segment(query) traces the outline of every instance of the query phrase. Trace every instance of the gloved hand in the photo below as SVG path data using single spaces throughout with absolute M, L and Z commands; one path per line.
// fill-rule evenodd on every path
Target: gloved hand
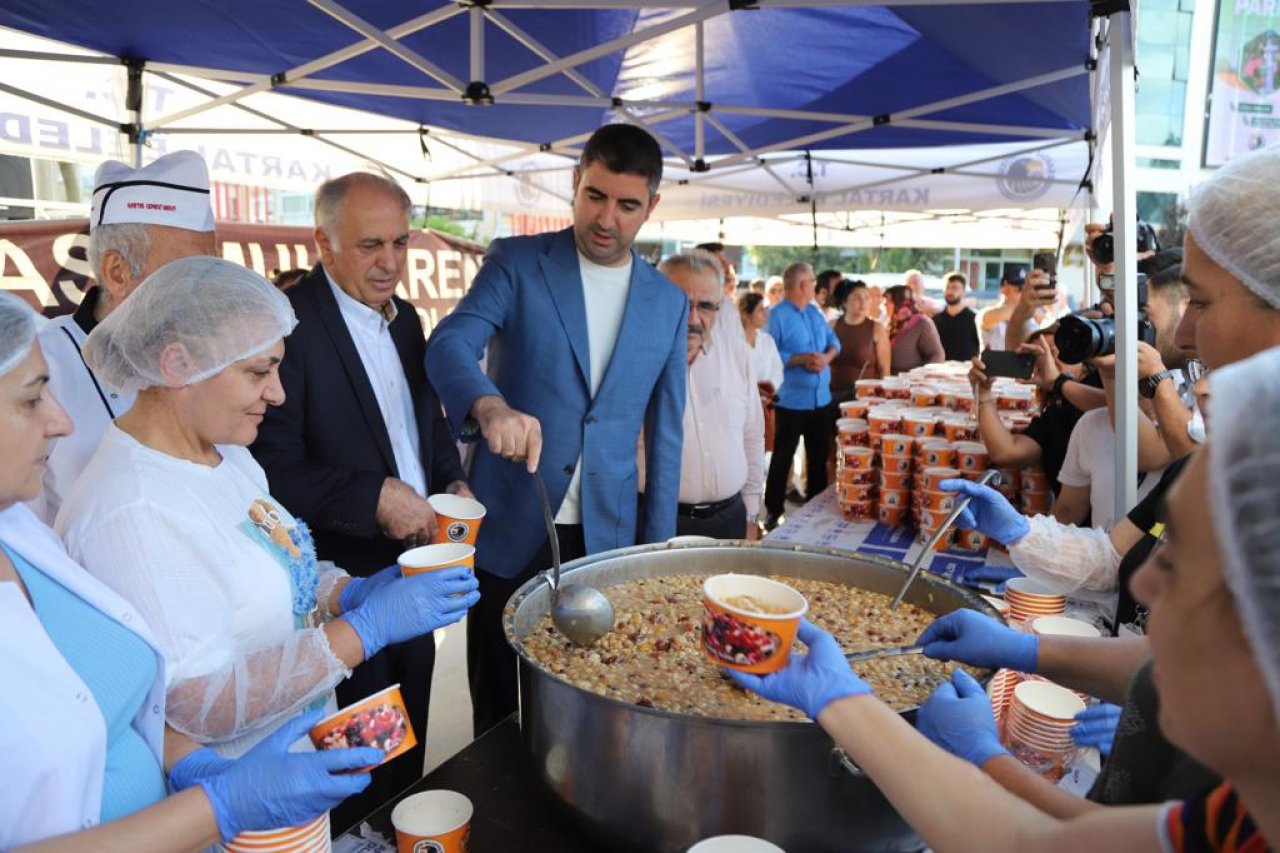
M 1104 702 L 1089 707 L 1075 716 L 1076 724 L 1069 731 L 1073 741 L 1080 747 L 1097 747 L 1104 757 L 1110 753 L 1115 737 L 1122 709 L 1116 705 Z
M 321 815 L 348 797 L 365 789 L 370 781 L 370 774 L 362 772 L 350 773 L 379 763 L 385 757 L 381 749 L 369 747 L 302 753 L 288 753 L 289 746 L 323 718 L 323 712 L 317 709 L 290 720 L 219 774 L 198 781 L 211 802 L 221 836 L 225 841 L 246 830 L 267 830 L 301 825 Z
M 360 607 L 373 592 L 402 577 L 399 564 L 393 564 L 368 577 L 351 577 L 339 597 L 339 606 L 342 613 L 347 613 Z
M 797 637 L 809 647 L 808 653 L 803 655 L 792 653 L 785 668 L 764 676 L 727 670 L 730 677 L 739 685 L 768 699 L 798 708 L 814 720 L 830 702 L 849 696 L 870 694 L 872 689 L 853 672 L 843 652 L 833 637 L 808 621 L 801 619 Z
M 994 757 L 1009 753 L 1000 742 L 990 702 L 982 686 L 965 671 L 956 669 L 950 681 L 939 686 L 919 710 L 917 716 L 917 729 L 932 742 L 954 755 L 980 767 Z
M 969 586 L 976 586 L 981 582 L 1001 584 L 1013 578 L 1024 577 L 1023 573 L 1015 568 L 1007 567 L 982 565 L 964 570 L 958 579 L 962 583 Z
M 936 619 L 918 638 L 916 645 L 923 647 L 925 656 L 935 659 L 959 661 L 973 666 L 996 668 L 1007 667 L 1024 673 L 1034 673 L 1038 657 L 1038 636 L 1018 631 L 1001 624 L 995 619 L 969 609 L 959 609 Z
M 343 616 L 355 631 L 364 648 L 366 660 L 388 645 L 402 642 L 456 622 L 479 600 L 478 582 L 473 572 L 465 566 L 455 566 L 397 579 L 372 592 L 363 604 Z
M 972 501 L 958 516 L 956 523 L 961 529 L 976 529 L 1006 546 L 1016 542 L 1028 534 L 1031 528 L 1025 517 L 1016 509 L 995 489 L 962 479 L 943 480 L 938 487 L 943 491 L 960 493 L 971 497 Z
M 193 751 L 178 761 L 169 772 L 168 779 L 171 791 L 175 793 L 193 786 L 203 779 L 219 774 L 234 763 L 232 759 L 224 758 L 208 747 L 202 747 Z

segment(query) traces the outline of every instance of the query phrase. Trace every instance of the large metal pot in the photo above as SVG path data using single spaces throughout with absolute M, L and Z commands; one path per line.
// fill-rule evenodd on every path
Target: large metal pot
M 923 846 L 869 779 L 849 763 L 821 728 L 812 722 L 748 722 L 702 718 L 639 707 L 582 690 L 532 663 L 522 641 L 549 610 L 550 587 L 544 574 L 523 585 L 510 600 L 504 615 L 505 634 L 519 656 L 521 733 L 545 781 L 608 848 L 676 853 L 707 836 L 737 832 L 765 837 L 793 853 L 809 851 L 889 851 L 918 849 Z M 594 555 L 568 564 L 566 580 L 582 580 L 602 589 L 630 579 L 688 574 L 773 573 L 836 582 L 893 595 L 905 576 L 905 566 L 893 561 L 831 549 L 720 541 L 714 544 L 641 546 Z M 979 596 L 925 572 L 916 582 L 905 600 L 941 615 L 964 606 L 995 614 Z

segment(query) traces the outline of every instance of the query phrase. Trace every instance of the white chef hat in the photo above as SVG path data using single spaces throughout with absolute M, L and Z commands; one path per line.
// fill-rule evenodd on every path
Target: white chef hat
M 214 220 L 209 197 L 210 186 L 207 166 L 200 155 L 191 151 L 178 151 L 161 157 L 146 166 L 136 170 L 118 161 L 107 161 L 100 165 L 95 174 L 90 220 L 90 231 L 101 225 L 126 224 L 164 225 L 191 231 L 206 232 L 214 230 Z
M 1280 501 L 1280 446 L 1276 445 L 1273 426 L 1280 417 L 1280 348 L 1273 348 L 1248 359 L 1214 371 L 1210 376 L 1213 424 L 1209 442 L 1208 475 L 1213 522 L 1224 557 L 1224 577 L 1241 618 L 1242 626 L 1270 692 L 1273 708 L 1280 713 L 1280 525 L 1276 520 L 1276 508 Z
M 1236 157 L 1196 188 L 1189 205 L 1188 229 L 1198 245 L 1214 262 L 1237 278 L 1250 290 L 1273 308 L 1280 308 L 1280 241 L 1277 237 L 1277 226 L 1280 221 L 1280 145 L 1275 145 Z
M 83 357 L 96 376 L 111 388 L 128 393 L 151 387 L 185 387 L 216 375 L 238 361 L 262 352 L 289 334 L 297 322 L 288 298 L 263 277 L 239 264 L 212 257 L 198 256 L 174 260 L 155 271 L 94 329 L 83 346 Z
M 0 376 L 6 375 L 18 365 L 30 352 L 36 338 L 37 326 L 37 315 L 33 308 L 21 298 L 9 292 L 0 291 Z

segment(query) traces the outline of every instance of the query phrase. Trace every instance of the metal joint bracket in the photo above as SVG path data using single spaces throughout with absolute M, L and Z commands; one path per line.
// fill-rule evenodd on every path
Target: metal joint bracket
M 930 170 L 930 174 L 937 175 L 944 174 L 946 171 L 945 167 L 937 167 Z
M 708 101 L 697 101 L 696 104 L 697 110 L 704 113 L 712 111 L 712 103 Z
M 616 96 L 611 98 L 611 104 L 612 108 L 616 109 L 620 109 L 624 106 L 624 102 L 622 98 Z
M 270 81 L 271 88 L 275 88 L 286 85 L 288 81 L 287 72 L 279 72 L 271 76 Z
M 689 184 L 689 179 L 680 179 L 676 182 L 678 186 L 684 186 Z
M 709 172 L 711 168 L 704 158 L 696 158 L 690 170 L 696 173 L 702 173 Z
M 797 197 L 797 203 L 806 204 L 810 203 L 812 201 L 812 197 L 808 195 L 804 195 Z
M 538 147 L 539 152 L 546 152 L 551 151 L 553 146 L 552 143 L 541 143 Z
M 471 8 L 475 7 L 480 8 L 488 8 L 491 4 L 491 0 L 460 0 L 457 5 L 462 8 Z
M 729 11 L 755 10 L 759 10 L 758 0 L 729 0 Z
M 315 129 L 303 128 L 299 129 L 299 133 L 304 136 L 311 137 L 315 135 Z
M 494 99 L 489 88 L 488 84 L 482 81 L 471 81 L 467 86 L 462 96 L 463 103 L 470 106 L 474 106 L 478 105 L 487 106 L 494 104 Z
M 1087 59 L 1084 65 L 1085 70 L 1091 72 L 1097 70 L 1097 66 L 1098 64 L 1096 58 L 1091 57 Z
M 891 123 L 891 115 L 887 113 L 878 115 L 873 118 L 873 126 L 879 127 Z
M 1097 137 L 1095 132 L 1091 129 L 1085 131 L 1083 137 L 1084 141 L 1088 142 L 1092 142 L 1096 141 Z
M 1112 14 L 1131 11 L 1131 5 L 1129 0 L 1090 0 L 1090 13 L 1092 17 L 1108 17 Z
M 834 746 L 829 755 L 828 774 L 832 776 L 838 776 L 845 773 L 855 778 L 866 778 L 866 773 L 853 762 L 842 748 Z

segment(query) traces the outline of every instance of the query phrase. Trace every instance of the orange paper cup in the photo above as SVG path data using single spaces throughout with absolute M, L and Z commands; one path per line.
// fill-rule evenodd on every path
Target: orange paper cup
M 921 497 L 921 506 L 925 509 L 936 512 L 948 513 L 953 509 L 955 502 L 955 493 L 947 492 L 927 490 L 919 493 Z
M 400 554 L 397 560 L 405 577 L 454 566 L 465 566 L 474 570 L 474 562 L 475 546 L 463 543 L 439 543 L 414 548 Z
M 908 474 L 912 472 L 914 465 L 914 458 L 909 454 L 905 455 L 882 455 L 881 462 L 883 471 L 891 473 L 901 473 Z
M 876 488 L 875 483 L 861 484 L 847 484 L 841 483 L 838 487 L 839 498 L 842 503 L 855 502 L 868 502 L 874 500 Z
M 989 458 L 986 446 L 979 442 L 965 442 L 957 442 L 955 446 L 957 454 L 957 466 L 963 471 L 974 471 L 985 472 Z
M 382 764 L 415 747 L 417 743 L 398 683 L 342 709 L 314 726 L 309 732 L 309 737 L 317 750 L 370 746 L 382 749 L 384 753 Z
M 865 500 L 844 501 L 840 503 L 842 515 L 846 521 L 871 521 L 876 519 L 876 502 L 870 498 Z
M 874 485 L 877 481 L 878 474 L 875 468 L 861 469 L 842 467 L 840 468 L 837 479 L 840 484 L 845 485 Z
M 906 508 L 898 506 L 888 506 L 881 504 L 878 510 L 878 518 L 881 523 L 891 526 L 898 527 L 905 525 L 907 517 Z
M 885 456 L 910 456 L 914 442 L 912 437 L 907 435 L 894 433 L 882 433 L 879 438 L 879 446 Z
M 804 596 L 786 584 L 758 575 L 723 574 L 710 577 L 704 582 L 702 645 L 705 656 L 717 665 L 745 672 L 762 674 L 777 671 L 786 664 L 799 622 L 809 608 Z
M 925 490 L 942 491 L 940 487 L 941 483 L 947 480 L 960 478 L 961 473 L 958 469 L 946 467 L 929 467 L 924 469 L 921 482 Z
M 434 790 L 414 794 L 397 803 L 390 817 L 396 834 L 397 853 L 467 853 L 469 845 L 470 827 L 474 809 L 470 800 L 463 794 L 446 790 Z
M 479 529 L 486 512 L 485 507 L 475 499 L 449 494 L 438 494 L 428 497 L 428 501 L 437 519 L 437 530 L 432 539 L 432 543 L 463 543 L 471 545 L 475 544 Z
M 912 474 L 898 471 L 882 470 L 879 475 L 879 482 L 881 487 L 886 490 L 893 491 L 909 490 L 912 485 Z
M 855 470 L 871 470 L 874 466 L 876 452 L 869 448 L 858 446 L 850 446 L 841 449 L 841 461 L 844 468 Z

